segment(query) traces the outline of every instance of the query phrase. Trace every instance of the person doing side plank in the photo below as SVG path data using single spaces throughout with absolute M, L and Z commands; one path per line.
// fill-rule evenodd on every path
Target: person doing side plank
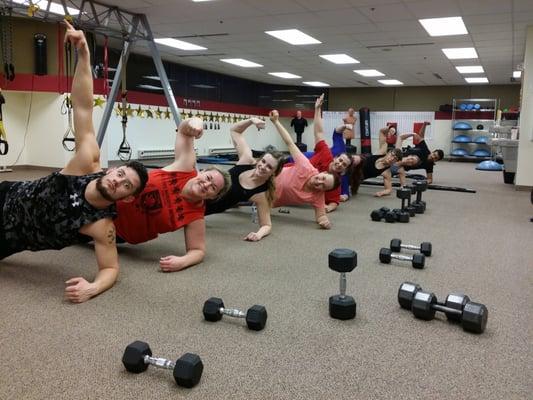
M 145 189 L 133 202 L 117 202 L 118 215 L 115 220 L 118 242 L 124 241 L 131 244 L 143 243 L 156 238 L 160 234 L 184 228 L 186 254 L 182 256 L 169 255 L 160 258 L 159 262 L 161 270 L 167 272 L 178 271 L 201 262 L 205 255 L 205 226 L 204 222 L 205 200 L 218 198 L 229 190 L 230 179 L 227 173 L 212 167 L 198 173 L 196 169 L 196 156 L 194 148 L 194 138 L 199 138 L 203 133 L 203 123 L 200 118 L 194 117 L 181 122 L 177 131 L 175 143 L 175 159 L 173 163 L 161 169 L 156 169 L 149 172 L 149 179 Z
M 311 204 L 315 210 L 315 219 L 321 228 L 326 229 L 331 229 L 331 224 L 326 215 L 324 197 L 324 192 L 333 189 L 339 185 L 340 181 L 338 176 L 327 172 L 319 172 L 311 163 L 292 141 L 290 136 L 279 120 L 279 114 L 277 110 L 270 111 L 270 119 L 278 131 L 288 148 L 290 153 L 294 160 L 293 166 L 283 168 L 281 172 L 276 178 L 276 193 L 273 207 L 279 207 L 288 205 Z
M 93 80 L 88 46 L 83 32 L 75 29 L 65 20 L 66 29 L 65 40 L 77 49 L 78 59 L 72 84 L 72 98 L 76 152 L 63 170 L 34 181 L 0 183 L 0 259 L 25 250 L 36 251 L 50 249 L 61 249 L 67 246 L 94 241 L 98 272 L 92 283 L 81 277 L 75 277 L 66 281 L 65 298 L 75 303 L 84 302 L 113 286 L 118 276 L 119 266 L 115 240 L 115 229 L 112 218 L 116 215 L 114 203 L 118 200 L 129 201 L 144 188 L 147 180 L 146 170 L 140 163 L 132 162 L 120 167 L 109 169 L 104 173 L 100 165 L 100 153 L 92 120 L 93 106 Z
M 229 208 L 235 207 L 239 202 L 248 201 L 254 202 L 257 206 L 260 229 L 256 232 L 251 232 L 243 238 L 248 241 L 258 241 L 270 234 L 272 227 L 270 212 L 275 193 L 275 183 L 274 179 L 281 171 L 285 160 L 282 152 L 268 151 L 257 161 L 253 158 L 251 149 L 245 140 L 243 134 L 246 129 L 253 125 L 259 130 L 265 128 L 265 122 L 258 118 L 251 118 L 237 123 L 231 127 L 231 137 L 239 157 L 237 164 L 228 171 L 231 177 L 231 189 L 223 196 L 215 200 L 211 200 L 207 202 L 205 215 L 223 212 Z

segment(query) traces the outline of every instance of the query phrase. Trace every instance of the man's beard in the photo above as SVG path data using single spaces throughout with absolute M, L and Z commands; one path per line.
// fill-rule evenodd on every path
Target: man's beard
M 99 177 L 96 182 L 96 187 L 98 191 L 104 199 L 109 201 L 114 202 L 115 200 L 108 192 L 104 186 L 102 182 L 102 177 Z

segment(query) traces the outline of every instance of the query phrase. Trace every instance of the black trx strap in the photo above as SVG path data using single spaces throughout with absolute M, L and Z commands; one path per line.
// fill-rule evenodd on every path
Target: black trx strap
M 127 91 L 126 84 L 126 59 L 123 53 L 122 58 L 121 85 L 121 102 L 122 106 L 121 110 L 122 122 L 121 120 L 123 136 L 122 141 L 117 152 L 118 157 L 123 161 L 129 161 L 131 157 L 132 150 L 127 140 L 126 136 L 128 117 Z
M 6 81 L 13 81 L 15 78 L 15 68 L 13 62 L 12 31 L 12 7 L 6 8 L 0 8 L 0 33 L 1 39 L 0 44 L 3 57 L 3 70 Z
M 67 88 L 63 102 L 61 108 L 61 114 L 67 115 L 68 122 L 68 126 L 66 130 L 62 140 L 62 144 L 65 150 L 70 151 L 75 151 L 75 133 L 73 125 L 72 109 L 72 105 L 70 95 L 70 89 L 69 91 L 70 82 L 69 82 L 72 70 L 72 64 L 71 66 L 72 56 L 72 49 L 69 41 L 65 45 L 65 57 L 66 69 L 65 73 L 67 84 Z
M 5 99 L 0 90 L 0 155 L 5 155 L 9 152 L 9 147 L 5 130 L 3 123 L 2 106 L 4 103 L 5 105 Z

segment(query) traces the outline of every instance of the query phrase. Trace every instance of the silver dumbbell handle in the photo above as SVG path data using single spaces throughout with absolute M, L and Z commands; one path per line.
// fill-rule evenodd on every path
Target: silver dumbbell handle
M 233 317 L 241 318 L 245 318 L 246 317 L 246 313 L 236 309 L 220 308 L 219 309 L 219 313 Z
M 340 273 L 340 297 L 343 298 L 345 297 L 346 291 L 347 282 L 346 277 L 346 273 Z
M 416 250 L 420 250 L 421 247 L 420 246 L 405 244 L 401 244 L 400 247 L 405 249 Z
M 144 355 L 144 363 L 152 365 L 156 367 L 165 369 L 169 369 L 173 370 L 176 364 L 175 362 L 167 359 L 163 358 L 152 357 L 148 355 Z
M 393 253 L 392 255 L 391 253 L 391 258 L 400 260 L 411 261 L 413 260 L 413 257 L 411 256 L 404 255 Z

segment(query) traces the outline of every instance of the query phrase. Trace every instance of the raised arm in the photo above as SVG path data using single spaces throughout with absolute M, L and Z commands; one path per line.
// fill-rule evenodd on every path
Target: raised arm
M 119 271 L 118 257 L 115 240 L 115 228 L 113 222 L 109 219 L 102 219 L 94 223 L 83 226 L 79 232 L 94 239 L 96 256 L 98 265 L 98 272 L 93 282 L 89 282 L 81 277 L 72 278 L 66 281 L 65 298 L 74 303 L 82 303 L 112 287 L 117 279 Z
M 66 26 L 65 42 L 75 48 L 77 52 L 77 63 L 73 79 L 71 93 L 76 152 L 63 171 L 62 173 L 78 175 L 94 172 L 100 170 L 100 151 L 97 143 L 92 119 L 93 109 L 93 80 L 90 62 L 90 56 L 89 49 L 84 34 L 81 30 L 76 30 L 69 22 L 63 21 Z
M 250 164 L 254 162 L 252 152 L 249 146 L 243 136 L 245 130 L 252 125 L 255 125 L 258 131 L 264 129 L 265 125 L 264 121 L 258 118 L 253 117 L 246 120 L 241 121 L 235 124 L 231 128 L 231 135 L 233 143 L 238 154 L 238 164 Z
M 324 131 L 322 115 L 322 110 L 321 108 L 323 103 L 324 97 L 324 93 L 315 100 L 314 121 L 314 133 L 315 145 L 322 140 L 324 140 Z
M 299 156 L 303 156 L 303 154 L 292 140 L 291 136 L 283 126 L 279 120 L 279 114 L 277 110 L 273 110 L 269 113 L 269 117 L 271 121 L 276 128 L 279 134 L 284 142 L 287 146 L 290 153 L 293 158 L 295 158 Z
M 389 131 L 385 128 L 381 128 L 379 132 L 379 148 L 377 154 L 381 155 L 385 155 L 387 152 L 387 146 L 388 148 L 387 141 L 387 131 Z
M 203 121 L 197 117 L 193 117 L 184 120 L 181 122 L 177 131 L 175 143 L 175 159 L 173 163 L 165 167 L 164 170 L 171 171 L 189 171 L 194 169 L 196 165 L 196 154 L 194 148 L 194 139 L 197 139 L 201 137 L 203 133 Z
M 160 267 L 163 272 L 176 272 L 202 262 L 205 256 L 205 224 L 204 219 L 198 219 L 185 226 L 184 232 L 186 247 L 186 254 L 182 256 L 175 256 L 173 255 L 161 257 L 160 262 Z
M 395 148 L 402 148 L 403 141 L 404 141 L 407 139 L 412 137 L 414 140 L 418 140 L 419 141 L 423 140 L 417 133 L 411 132 L 413 133 L 405 133 L 398 135 Z

